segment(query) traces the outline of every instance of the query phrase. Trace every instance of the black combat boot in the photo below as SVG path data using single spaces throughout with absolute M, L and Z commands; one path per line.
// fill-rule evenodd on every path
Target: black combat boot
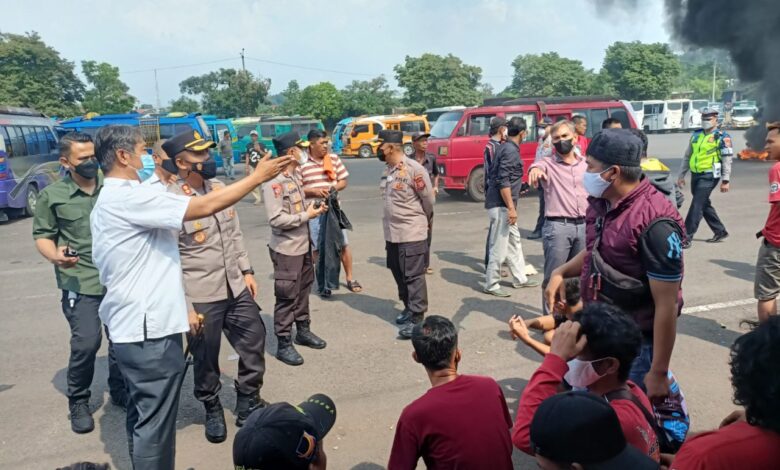
M 413 330 L 415 326 L 423 320 L 423 314 L 412 314 L 408 322 L 401 326 L 399 330 L 398 334 L 401 339 L 411 339 Z
M 326 342 L 310 331 L 310 321 L 304 321 L 302 322 L 296 322 L 297 332 L 294 342 L 299 345 L 309 347 L 315 349 L 322 349 L 326 347 Z
M 90 433 L 94 428 L 94 420 L 92 416 L 88 405 L 88 401 L 86 399 L 69 403 L 69 408 L 70 412 L 69 417 L 71 424 L 72 431 L 79 434 Z
M 408 322 L 411 317 L 411 313 L 408 309 L 404 308 L 404 310 L 397 316 L 395 320 L 396 324 L 401 325 L 406 324 L 404 323 Z
M 236 406 L 235 410 L 236 418 L 236 427 L 242 427 L 246 420 L 253 411 L 259 408 L 263 408 L 269 404 L 259 396 L 259 392 L 252 394 L 244 394 L 237 392 Z
M 220 443 L 226 440 L 227 434 L 224 412 L 223 408 L 218 397 L 211 400 L 204 402 L 206 412 L 205 435 L 206 439 L 212 443 Z
M 302 365 L 304 361 L 302 357 L 295 349 L 289 336 L 277 336 L 278 344 L 276 357 L 284 363 L 293 366 Z

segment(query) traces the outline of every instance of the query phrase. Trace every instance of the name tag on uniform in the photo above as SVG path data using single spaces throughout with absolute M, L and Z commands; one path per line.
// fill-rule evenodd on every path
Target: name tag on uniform
M 387 181 L 388 183 L 393 181 L 393 176 L 387 176 Z
M 722 165 L 721 162 L 715 162 L 712 169 L 713 171 L 713 177 L 716 178 L 720 178 L 721 176 Z

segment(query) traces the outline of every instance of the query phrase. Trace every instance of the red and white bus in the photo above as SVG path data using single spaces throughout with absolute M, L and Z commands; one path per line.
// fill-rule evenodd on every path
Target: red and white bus
M 569 119 L 576 114 L 588 118 L 588 130 L 586 136 L 590 137 L 600 130 L 602 121 L 610 117 L 618 119 L 625 128 L 636 128 L 638 124 L 634 121 L 630 103 L 606 97 L 565 97 L 561 98 L 527 98 L 508 100 L 487 100 L 485 106 L 452 111 L 441 115 L 432 129 L 427 152 L 436 156 L 444 189 L 450 194 L 468 194 L 474 201 L 485 201 L 484 186 L 483 155 L 487 141 L 491 118 L 498 116 L 507 119 L 517 116 L 524 118 L 528 129 L 526 140 L 521 144 L 521 156 L 526 171 L 534 159 L 537 146 L 536 124 L 544 117 L 549 117 L 554 121 Z

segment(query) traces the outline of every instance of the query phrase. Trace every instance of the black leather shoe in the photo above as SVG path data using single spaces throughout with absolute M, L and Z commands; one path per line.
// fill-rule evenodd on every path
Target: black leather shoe
M 683 249 L 689 249 L 692 245 L 692 240 L 688 239 L 684 240 L 681 245 Z
M 206 413 L 205 432 L 205 436 L 208 441 L 212 443 L 220 443 L 226 440 L 227 432 L 223 408 L 218 397 L 204 403 Z
M 126 412 L 127 406 L 128 398 L 125 393 L 116 393 L 110 395 L 111 399 L 111 403 L 115 406 L 120 408 Z
M 299 322 L 296 324 L 297 328 L 297 332 L 294 340 L 295 344 L 308 347 L 315 349 L 323 349 L 326 347 L 327 343 L 316 335 L 310 330 L 310 322 Z
M 236 408 L 235 407 L 236 419 L 236 427 L 242 427 L 246 420 L 253 411 L 257 409 L 262 408 L 268 405 L 268 403 L 260 397 L 258 393 L 247 395 L 241 393 L 237 393 Z
M 540 231 L 533 231 L 527 238 L 527 239 L 532 240 L 541 239 L 542 237 L 542 235 Z
M 715 243 L 720 242 L 725 239 L 729 236 L 728 232 L 724 231 L 724 232 L 717 234 L 716 234 L 710 239 L 706 240 L 707 243 Z
M 73 432 L 80 434 L 88 433 L 94 430 L 94 420 L 89 409 L 88 401 L 86 400 L 70 403 L 69 407 L 70 411 L 69 418 L 71 422 L 71 427 Z
M 400 328 L 398 334 L 400 338 L 406 340 L 411 339 L 413 330 L 415 326 L 423 320 L 423 315 L 421 314 L 416 315 L 412 314 L 411 318 Z
M 404 323 L 408 322 L 411 317 L 411 313 L 409 310 L 405 309 L 396 317 L 395 321 L 397 325 L 401 325 L 406 324 Z
M 285 336 L 283 337 L 278 337 L 277 359 L 288 365 L 295 366 L 302 365 L 304 361 L 301 355 L 296 351 L 289 336 Z

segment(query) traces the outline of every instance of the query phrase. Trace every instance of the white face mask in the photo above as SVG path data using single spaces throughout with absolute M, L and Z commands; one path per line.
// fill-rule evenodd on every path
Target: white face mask
M 612 182 L 603 179 L 600 175 L 609 170 L 609 168 L 599 173 L 594 173 L 586 172 L 583 176 L 583 184 L 586 191 L 590 196 L 597 198 L 601 198 L 604 192 L 608 189 Z
M 308 151 L 304 150 L 300 150 L 298 154 L 298 156 L 297 160 L 299 165 L 301 166 L 308 162 L 309 158 L 309 156 Z
M 538 138 L 541 139 L 545 138 L 546 136 L 546 128 L 539 128 L 538 131 Z
M 593 366 L 594 363 L 606 359 L 606 358 L 590 361 L 584 361 L 574 358 L 567 363 L 569 368 L 568 372 L 564 376 L 564 380 L 576 389 L 585 389 L 604 376 L 596 372 Z
M 705 130 L 709 130 L 715 127 L 715 123 L 714 122 L 710 120 L 707 120 L 702 122 L 702 128 Z

